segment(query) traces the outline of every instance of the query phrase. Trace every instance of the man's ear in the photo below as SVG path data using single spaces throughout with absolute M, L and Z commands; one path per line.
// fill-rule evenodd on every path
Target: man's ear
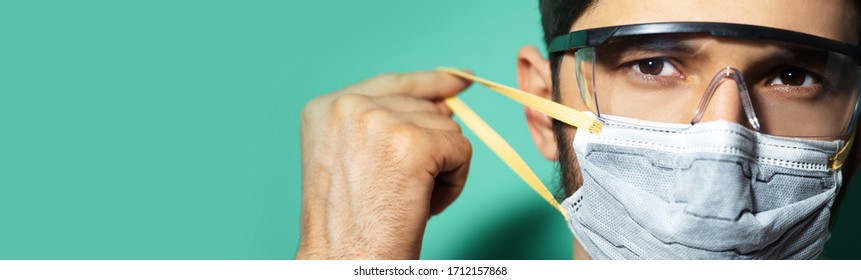
M 520 89 L 546 99 L 550 100 L 552 92 L 552 82 L 549 61 L 542 56 L 538 49 L 532 46 L 525 46 L 520 49 L 517 54 L 517 70 L 518 84 Z M 552 126 L 552 122 L 550 118 L 544 114 L 528 107 L 524 107 L 528 127 L 533 140 L 541 154 L 547 159 L 553 161 L 557 160 L 557 148 Z

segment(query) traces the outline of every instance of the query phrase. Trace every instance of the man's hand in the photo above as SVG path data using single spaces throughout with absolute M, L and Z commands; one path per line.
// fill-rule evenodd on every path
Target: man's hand
M 296 259 L 417 259 L 420 254 L 423 235 L 429 217 L 442 211 L 460 194 L 467 176 L 472 151 L 470 143 L 462 134 L 459 125 L 451 119 L 451 113 L 442 102 L 444 98 L 453 96 L 467 87 L 469 82 L 441 72 L 419 72 L 415 73 L 381 75 L 333 93 L 316 98 L 306 105 L 301 116 L 302 173 L 303 179 L 300 247 Z

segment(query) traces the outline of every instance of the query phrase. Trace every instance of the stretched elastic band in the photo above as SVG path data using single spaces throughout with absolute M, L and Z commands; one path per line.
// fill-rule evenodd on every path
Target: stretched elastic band
M 452 97 L 445 100 L 445 104 L 460 118 L 467 127 L 471 130 L 518 175 L 536 192 L 563 215 L 567 222 L 569 218 L 566 212 L 556 200 L 549 190 L 508 143 L 462 101 L 456 97 Z M 440 67 L 436 69 L 459 77 L 477 82 L 518 102 L 525 106 L 535 109 L 551 117 L 581 129 L 585 129 L 594 134 L 599 134 L 604 124 L 593 117 L 562 105 L 507 86 L 483 79 L 457 69 Z
M 523 91 L 500 84 L 478 77 L 457 69 L 444 67 L 439 67 L 437 70 L 479 83 L 503 95 L 512 99 L 525 106 L 536 110 L 550 117 L 563 122 L 580 129 L 584 129 L 594 134 L 599 134 L 603 126 L 601 122 L 594 117 L 552 101 L 534 95 Z
M 833 170 L 837 170 L 841 168 L 849 154 L 849 151 L 854 141 L 855 133 L 855 127 L 850 132 L 850 136 L 846 143 L 840 148 L 836 154 L 829 159 L 828 166 Z
M 568 218 L 567 213 L 555 199 L 548 189 L 509 144 L 485 122 L 472 111 L 463 101 L 456 97 L 445 98 L 445 103 L 463 122 L 472 131 L 495 153 L 536 192 L 550 204 L 560 212 L 567 222 Z

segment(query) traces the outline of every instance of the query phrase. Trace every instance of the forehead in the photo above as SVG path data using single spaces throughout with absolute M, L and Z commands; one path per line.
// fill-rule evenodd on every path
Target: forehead
M 766 26 L 796 31 L 855 44 L 858 44 L 858 17 L 854 5 L 848 0 L 809 1 L 805 0 L 761 0 L 755 1 L 733 0 L 702 0 L 698 1 L 688 0 L 596 0 L 592 7 L 573 23 L 571 31 L 610 26 L 655 22 L 706 21 L 735 23 Z

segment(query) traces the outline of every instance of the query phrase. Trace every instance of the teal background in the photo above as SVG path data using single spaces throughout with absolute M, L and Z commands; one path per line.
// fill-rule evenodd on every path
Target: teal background
M 483 77 L 515 86 L 515 53 L 521 45 L 542 45 L 537 1 L 389 1 L 124 1 L 0 1 L 0 259 L 293 259 L 298 243 L 301 181 L 298 116 L 307 100 L 380 73 L 431 69 L 437 66 L 467 67 Z M 571 257 L 571 235 L 560 217 L 470 133 L 475 148 L 470 176 L 462 196 L 445 212 L 431 219 L 427 229 L 422 259 L 566 259 Z M 481 87 L 473 86 L 462 97 L 508 140 L 547 184 L 554 182 L 554 165 L 538 155 L 527 133 L 520 106 Z M 858 187 L 851 185 L 824 257 L 859 259 Z

